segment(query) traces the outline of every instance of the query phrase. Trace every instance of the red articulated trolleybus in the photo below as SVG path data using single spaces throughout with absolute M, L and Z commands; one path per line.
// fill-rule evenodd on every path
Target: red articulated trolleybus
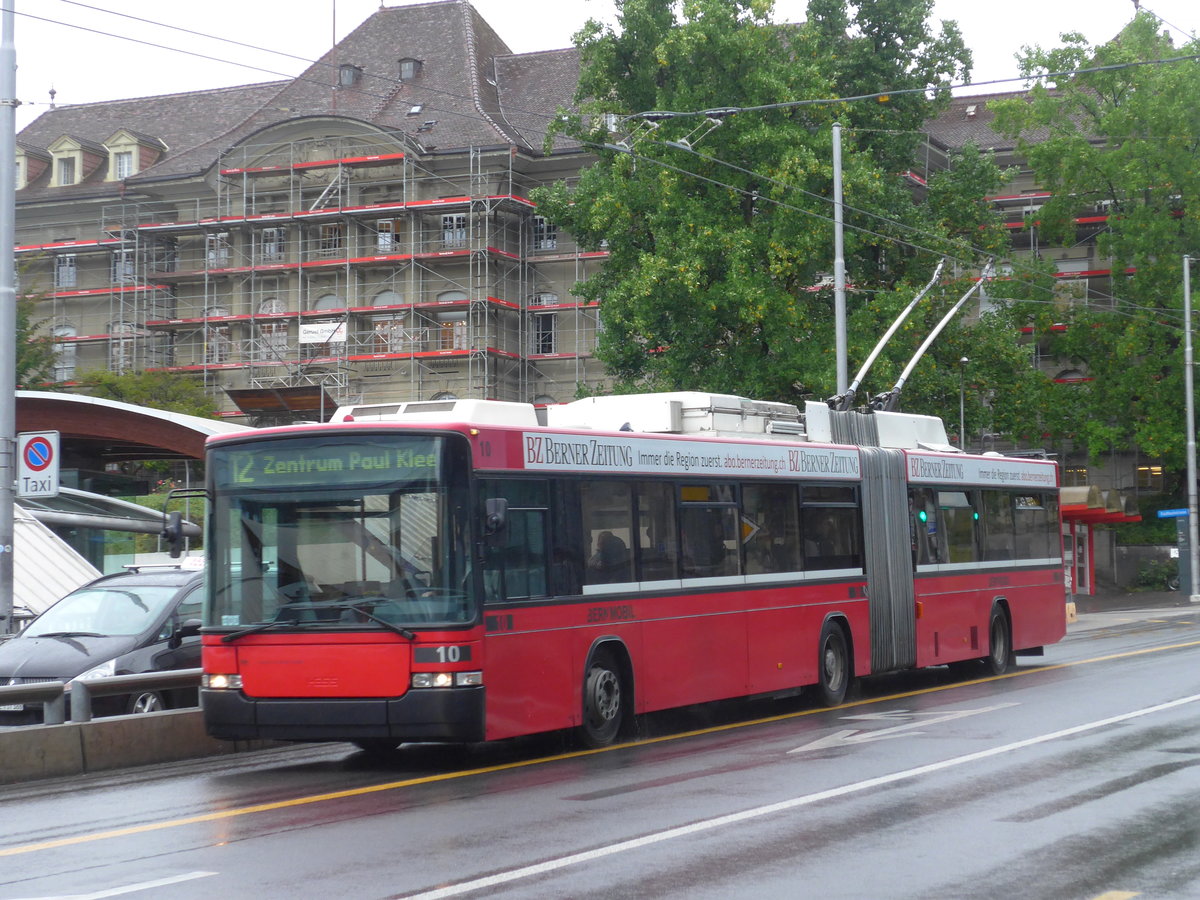
M 794 406 L 696 392 L 592 398 L 549 408 L 493 401 L 418 402 L 340 409 L 332 422 L 214 437 L 208 442 L 208 576 L 204 626 L 202 702 L 208 733 L 220 738 L 352 742 L 375 749 L 422 741 L 481 741 L 576 727 L 588 746 L 603 746 L 629 733 L 637 714 L 727 698 L 788 693 L 811 686 L 824 704 L 837 705 L 858 675 L 974 660 L 1003 673 L 1016 653 L 1036 654 L 1065 633 L 1057 468 L 1051 461 L 964 454 L 949 445 L 940 419 L 889 412 L 840 412 L 822 403 Z

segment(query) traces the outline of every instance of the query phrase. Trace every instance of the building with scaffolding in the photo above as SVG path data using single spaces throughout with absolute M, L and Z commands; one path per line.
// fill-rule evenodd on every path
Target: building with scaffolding
M 339 404 L 456 397 L 551 402 L 568 400 L 601 378 L 594 356 L 599 309 L 579 302 L 570 289 L 603 262 L 605 251 L 584 252 L 538 213 L 528 194 L 535 187 L 574 175 L 588 155 L 562 137 L 544 146 L 556 110 L 570 106 L 579 72 L 575 50 L 515 55 L 465 0 L 381 9 L 297 78 L 272 83 L 50 109 L 18 136 L 18 255 L 23 289 L 45 296 L 39 312 L 59 346 L 56 380 L 69 382 L 86 369 L 164 369 L 200 377 L 227 414 L 257 424 L 325 417 Z

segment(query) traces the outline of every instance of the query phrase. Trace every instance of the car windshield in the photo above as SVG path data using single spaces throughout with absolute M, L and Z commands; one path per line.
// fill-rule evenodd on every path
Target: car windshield
M 148 585 L 140 584 L 120 587 L 113 585 L 99 585 L 80 589 L 68 595 L 47 610 L 22 632 L 22 637 L 34 637 L 54 635 L 81 635 L 132 636 L 141 634 L 152 626 L 180 590 L 176 585 Z
M 303 627 L 344 627 L 377 628 L 462 623 L 474 618 L 466 528 L 466 476 L 457 465 L 453 479 L 443 475 L 441 438 L 401 434 L 355 441 L 317 437 L 267 441 L 210 454 L 215 495 L 208 536 L 212 561 L 205 625 L 242 628 L 268 622 Z

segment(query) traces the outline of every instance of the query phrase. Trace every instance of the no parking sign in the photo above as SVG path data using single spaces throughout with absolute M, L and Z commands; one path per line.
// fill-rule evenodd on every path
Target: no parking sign
M 45 498 L 56 497 L 59 491 L 59 433 L 55 431 L 45 432 L 28 432 L 18 434 L 17 497 L 30 498 L 34 497 Z

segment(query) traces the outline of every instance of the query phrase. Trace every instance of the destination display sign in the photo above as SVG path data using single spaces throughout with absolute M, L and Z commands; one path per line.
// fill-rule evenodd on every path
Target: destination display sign
M 218 488 L 268 488 L 316 485 L 337 486 L 432 479 L 439 475 L 439 441 L 433 437 L 384 443 L 375 441 L 302 442 L 259 442 L 252 449 L 222 448 L 213 451 L 214 478 Z
M 526 470 L 641 474 L 714 475 L 728 477 L 809 477 L 830 480 L 860 480 L 860 454 L 853 448 L 738 443 L 717 441 L 674 441 L 650 438 L 591 437 L 586 435 L 527 433 L 522 434 L 522 461 Z
M 1019 459 L 1004 457 L 962 457 L 939 454 L 907 453 L 908 479 L 910 483 L 951 483 L 982 486 L 1005 487 L 1030 487 L 1054 489 L 1057 485 L 1055 464 L 1047 461 Z

